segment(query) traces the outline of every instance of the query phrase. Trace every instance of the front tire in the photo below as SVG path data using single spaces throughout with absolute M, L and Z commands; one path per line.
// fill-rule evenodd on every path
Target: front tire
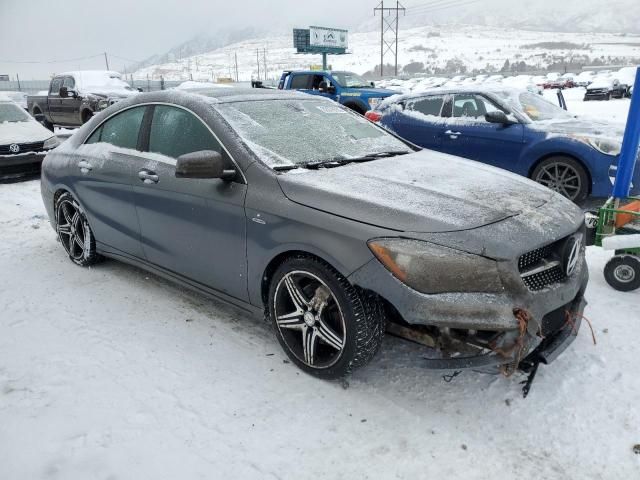
M 56 230 L 59 240 L 72 262 L 83 267 L 94 265 L 100 260 L 100 256 L 96 252 L 95 238 L 84 213 L 78 203 L 69 192 L 65 192 L 58 197 L 55 203 L 56 225 Z
M 327 264 L 313 257 L 301 255 L 285 260 L 275 271 L 270 284 L 267 313 L 272 323 L 280 344 L 292 361 L 306 373 L 326 379 L 340 378 L 356 368 L 367 364 L 379 350 L 384 334 L 386 318 L 382 303 L 377 296 L 354 287 L 341 275 Z
M 589 177 L 583 166 L 573 158 L 560 156 L 555 156 L 544 160 L 538 164 L 532 173 L 531 179 L 559 193 L 575 203 L 581 203 L 587 198 L 589 191 Z
M 626 292 L 632 291 L 640 288 L 640 258 L 634 255 L 626 254 L 619 254 L 610 259 L 606 265 L 604 271 L 605 279 L 610 286 L 619 291 Z

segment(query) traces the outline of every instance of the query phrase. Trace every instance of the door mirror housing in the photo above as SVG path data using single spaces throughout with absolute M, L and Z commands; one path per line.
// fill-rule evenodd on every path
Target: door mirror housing
M 329 88 L 328 83 L 325 81 L 321 81 L 318 86 L 318 90 L 321 92 L 328 92 Z
M 336 94 L 337 90 L 335 86 L 332 85 L 328 87 L 327 92 L 330 94 Z
M 225 163 L 220 153 L 215 151 L 208 150 L 204 150 L 181 155 L 177 160 L 175 174 L 175 178 L 186 178 L 209 179 L 218 178 L 226 181 L 230 181 L 234 179 L 237 173 L 235 169 L 225 169 Z
M 493 123 L 507 125 L 511 125 L 517 123 L 509 119 L 503 111 L 497 110 L 496 111 L 488 112 L 485 116 L 485 120 L 490 123 Z
M 77 98 L 78 94 L 75 90 L 70 90 L 66 87 L 61 87 L 59 91 L 59 96 L 62 98 L 67 98 L 71 96 L 73 98 Z

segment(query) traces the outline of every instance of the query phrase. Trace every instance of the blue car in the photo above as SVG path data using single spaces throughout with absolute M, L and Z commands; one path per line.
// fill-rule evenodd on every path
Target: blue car
M 375 109 L 366 113 L 367 117 L 402 137 L 422 147 L 467 158 L 502 168 L 527 177 L 552 189 L 577 203 L 581 203 L 588 197 L 607 197 L 611 194 L 623 132 L 622 128 L 602 122 L 579 119 L 538 95 L 525 91 L 498 87 L 485 89 L 437 89 L 409 95 L 398 95 L 385 100 Z M 632 193 L 638 193 L 640 168 L 636 168 Z
M 279 90 L 298 90 L 309 94 L 322 96 L 335 101 L 353 110 L 362 115 L 376 106 L 384 99 L 396 94 L 396 91 L 379 88 L 376 88 L 374 82 L 369 82 L 353 72 L 343 71 L 284 71 L 278 85 Z

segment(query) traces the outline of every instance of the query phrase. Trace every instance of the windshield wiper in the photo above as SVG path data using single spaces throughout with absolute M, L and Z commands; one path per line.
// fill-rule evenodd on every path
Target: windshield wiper
M 272 167 L 272 169 L 275 171 L 288 171 L 300 168 L 300 165 L 277 165 Z
M 300 168 L 313 169 L 318 169 L 322 167 L 329 168 L 337 167 L 351 163 L 360 163 L 383 158 L 387 158 L 411 153 L 411 151 L 401 150 L 396 151 L 389 151 L 372 153 L 359 157 L 346 158 L 344 157 L 337 157 L 332 159 L 288 165 L 280 165 L 272 167 L 274 171 L 288 171 Z

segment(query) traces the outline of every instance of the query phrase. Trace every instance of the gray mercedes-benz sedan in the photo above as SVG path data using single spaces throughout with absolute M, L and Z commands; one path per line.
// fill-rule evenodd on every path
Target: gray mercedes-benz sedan
M 588 274 L 584 256 L 583 213 L 564 197 L 521 177 L 486 165 L 417 148 L 330 100 L 307 95 L 264 90 L 222 89 L 188 93 L 173 91 L 141 94 L 117 103 L 100 113 L 44 159 L 42 175 L 42 196 L 52 224 L 70 260 L 81 266 L 92 265 L 104 256 L 127 262 L 257 314 L 266 313 L 285 352 L 305 372 L 332 379 L 368 362 L 379 350 L 386 327 L 439 349 L 441 357 L 425 361 L 426 367 L 535 371 L 539 363 L 549 363 L 573 340 L 580 325 Z

